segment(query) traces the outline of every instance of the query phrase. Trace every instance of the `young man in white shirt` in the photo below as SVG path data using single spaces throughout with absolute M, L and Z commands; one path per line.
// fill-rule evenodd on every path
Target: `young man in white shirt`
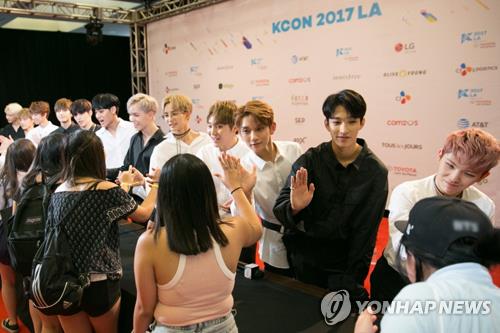
M 250 151 L 246 144 L 240 140 L 237 135 L 238 131 L 234 121 L 234 117 L 237 110 L 237 106 L 234 102 L 228 101 L 218 101 L 210 107 L 207 117 L 208 133 L 212 140 L 212 144 L 204 145 L 196 155 L 205 162 L 212 174 L 222 174 L 223 171 L 219 161 L 220 152 L 225 152 L 230 155 L 240 158 Z M 232 201 L 232 197 L 230 193 L 219 178 L 214 176 L 213 178 L 217 194 L 217 198 L 219 206 L 219 212 L 221 216 L 230 215 L 230 205 Z
M 456 197 L 472 202 L 482 210 L 494 224 L 495 204 L 491 199 L 473 185 L 488 176 L 491 169 L 496 166 L 500 157 L 500 146 L 495 137 L 485 131 L 475 128 L 469 128 L 464 130 L 455 131 L 448 136 L 443 147 L 438 153 L 439 161 L 437 173 L 422 179 L 404 182 L 396 187 L 392 192 L 389 204 L 389 228 L 390 238 L 383 255 L 378 261 L 371 275 L 371 297 L 376 300 L 383 301 L 392 301 L 399 291 L 409 283 L 406 277 L 399 272 L 397 262 L 399 243 L 403 234 L 395 226 L 395 221 L 407 221 L 411 209 L 419 200 L 433 196 Z M 400 260 L 404 263 L 406 259 L 402 254 Z
M 41 139 L 59 128 L 50 122 L 48 118 L 50 111 L 50 107 L 48 102 L 44 101 L 35 101 L 30 104 L 29 108 L 34 124 L 38 125 L 26 135 L 26 138 L 31 140 L 36 146 L 40 143 Z
M 103 143 L 106 160 L 106 168 L 108 169 L 121 167 L 130 145 L 130 141 L 132 137 L 136 132 L 133 124 L 118 117 L 120 102 L 117 96 L 109 93 L 97 94 L 92 100 L 92 105 L 96 113 L 96 117 L 102 127 L 96 133 Z
M 284 228 L 274 215 L 273 210 L 274 203 L 286 181 L 295 160 L 303 153 L 299 144 L 287 141 L 273 141 L 272 136 L 276 129 L 273 110 L 269 105 L 261 101 L 253 100 L 239 108 L 236 117 L 236 125 L 239 129 L 241 139 L 247 144 L 251 151 L 242 158 L 241 163 L 246 169 L 256 166 L 257 176 L 257 181 L 253 191 L 253 196 L 256 209 L 263 223 L 263 235 L 259 243 L 259 253 L 267 271 L 292 276 L 287 257 L 287 252 L 282 240 Z
M 34 128 L 34 124 L 31 113 L 30 112 L 28 108 L 24 108 L 18 113 L 20 125 L 26 135 Z
M 166 135 L 165 140 L 156 146 L 151 156 L 150 163 L 150 173 L 153 173 L 153 169 L 161 169 L 167 160 L 178 154 L 189 153 L 195 155 L 203 146 L 208 144 L 212 141 L 206 133 L 194 131 L 190 127 L 189 122 L 192 112 L 192 103 L 189 97 L 181 95 L 167 95 L 162 102 L 163 118 L 166 122 L 169 128 L 170 132 Z

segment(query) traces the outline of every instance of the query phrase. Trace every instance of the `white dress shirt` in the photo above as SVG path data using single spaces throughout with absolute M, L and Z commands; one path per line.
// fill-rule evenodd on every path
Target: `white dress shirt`
M 114 136 L 106 129 L 102 127 L 95 133 L 102 141 L 104 148 L 107 169 L 121 167 L 130 145 L 130 141 L 133 135 L 137 132 L 132 122 L 126 121 L 118 117 L 119 121 Z
M 150 161 L 150 174 L 153 168 L 161 169 L 166 162 L 175 155 L 180 154 L 188 153 L 194 155 L 196 155 L 201 148 L 206 145 L 210 144 L 212 141 L 208 134 L 199 131 L 199 136 L 194 139 L 189 145 L 181 140 L 177 140 L 173 134 L 170 132 L 165 136 L 165 140 L 164 140 L 154 148 Z
M 301 156 L 303 152 L 301 146 L 295 142 L 281 141 L 273 141 L 277 148 L 277 153 L 274 162 L 264 161 L 252 151 L 251 151 L 241 159 L 242 165 L 250 171 L 253 164 L 256 166 L 257 174 L 257 181 L 253 191 L 254 204 L 258 215 L 263 219 L 271 223 L 281 225 L 273 213 L 273 207 L 277 198 L 291 171 L 292 164 Z M 287 258 L 286 249 L 282 241 L 282 233 L 267 228 L 263 228 L 263 234 L 259 244 L 259 250 L 261 258 L 263 261 L 277 268 L 288 269 L 289 265 Z
M 390 239 L 384 251 L 384 255 L 391 266 L 397 270 L 396 259 L 396 252 L 403 234 L 395 227 L 395 222 L 400 220 L 404 221 L 408 221 L 410 211 L 416 203 L 422 199 L 438 195 L 434 182 L 435 174 L 421 179 L 404 182 L 394 188 L 391 195 L 388 208 L 389 210 L 389 231 Z M 485 194 L 473 186 L 470 186 L 462 192 L 462 199 L 469 201 L 477 205 L 490 219 L 494 224 L 495 205 L 493 201 Z M 401 251 L 401 256 L 402 260 L 406 260 L 406 254 Z
M 221 152 L 213 143 L 206 145 L 200 149 L 196 156 L 203 160 L 208 167 L 212 175 L 215 173 L 222 174 L 223 171 L 218 158 Z M 218 177 L 213 176 L 215 188 L 217 193 L 217 198 L 219 207 L 232 199 L 230 192 Z M 237 143 L 233 147 L 226 151 L 227 154 L 240 158 L 240 159 L 251 151 L 245 143 L 238 139 Z M 219 209 L 219 214 L 223 217 L 231 214 L 221 209 Z
M 59 128 L 59 127 L 53 124 L 49 121 L 48 122 L 45 126 L 43 126 L 39 125 L 31 130 L 26 134 L 26 138 L 32 141 L 35 145 L 36 146 L 38 146 L 40 142 L 43 138 Z

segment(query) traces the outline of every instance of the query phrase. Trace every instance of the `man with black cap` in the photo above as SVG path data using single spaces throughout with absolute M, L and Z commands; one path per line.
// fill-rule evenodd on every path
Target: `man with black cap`
M 406 286 L 395 298 L 383 318 L 381 324 L 381 332 L 400 332 L 403 327 L 405 332 L 500 332 L 500 289 L 495 286 L 486 266 L 500 263 L 500 230 L 493 227 L 489 218 L 475 204 L 458 198 L 430 197 L 417 202 L 410 212 L 408 222 L 399 221 L 394 224 L 404 233 L 400 246 L 407 254 L 406 269 L 408 277 L 413 284 Z M 362 322 L 366 323 L 372 314 L 368 312 L 362 315 L 355 332 L 366 331 L 360 327 Z

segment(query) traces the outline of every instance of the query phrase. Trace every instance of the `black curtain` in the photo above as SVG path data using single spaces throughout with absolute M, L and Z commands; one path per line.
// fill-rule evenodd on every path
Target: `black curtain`
M 0 41 L 2 46 L 0 50 L 0 128 L 7 124 L 3 111 L 6 104 L 16 102 L 27 108 L 31 102 L 37 100 L 44 100 L 50 103 L 51 109 L 50 119 L 54 124 L 58 125 L 53 109 L 53 105 L 57 99 L 64 97 L 74 100 L 80 98 L 85 98 L 91 100 L 94 95 L 104 92 L 109 92 L 119 96 L 121 104 L 120 113 L 126 120 L 126 101 L 131 95 L 130 48 L 128 37 L 121 37 L 103 36 L 103 41 L 96 46 L 92 46 L 87 43 L 85 34 L 0 29 Z

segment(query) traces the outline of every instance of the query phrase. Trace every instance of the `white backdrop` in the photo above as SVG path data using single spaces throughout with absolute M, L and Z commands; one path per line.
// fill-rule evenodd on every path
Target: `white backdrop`
M 329 136 L 323 126 L 322 104 L 327 95 L 346 88 L 354 89 L 363 95 L 367 103 L 366 125 L 360 134 L 388 167 L 390 188 L 406 180 L 421 178 L 435 172 L 437 165 L 437 151 L 450 131 L 469 126 L 481 127 L 500 138 L 500 72 L 498 68 L 500 59 L 500 0 L 380 1 L 233 0 L 150 24 L 148 28 L 148 53 L 150 93 L 160 101 L 168 93 L 182 93 L 191 97 L 194 103 L 193 128 L 206 130 L 206 114 L 209 106 L 217 100 L 230 99 L 240 105 L 252 99 L 262 99 L 274 108 L 278 127 L 275 138 L 297 141 L 306 148 L 328 140 Z M 492 198 L 497 204 L 496 224 L 500 226 L 499 166 L 478 187 Z

